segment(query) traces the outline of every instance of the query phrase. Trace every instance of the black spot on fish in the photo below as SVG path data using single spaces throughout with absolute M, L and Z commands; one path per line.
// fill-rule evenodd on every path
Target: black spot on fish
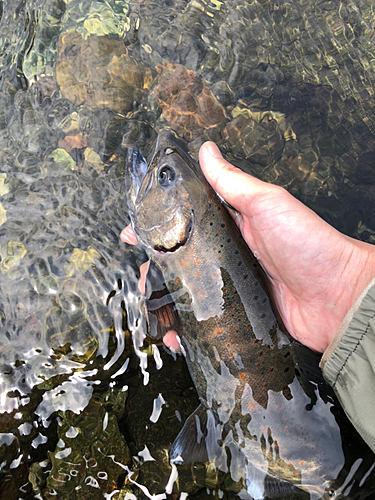
M 227 243 L 230 243 L 231 241 L 231 239 L 229 237 L 227 240 Z
M 290 388 L 288 386 L 284 386 L 282 390 L 284 396 L 287 400 L 291 400 L 293 397 L 291 393 Z
M 263 299 L 262 302 L 263 304 L 267 302 L 268 298 L 267 300 L 267 297 Z
M 210 345 L 209 342 L 205 341 L 204 340 L 203 345 L 206 349 L 208 349 Z
M 211 226 L 214 224 L 211 222 L 210 225 Z
M 246 273 L 243 277 L 243 279 L 247 279 L 248 277 L 248 276 Z
M 253 300 L 256 300 L 254 301 L 258 300 L 258 295 L 255 295 L 253 298 Z
M 224 228 L 225 226 L 225 224 L 221 224 L 221 227 Z
M 286 367 L 284 371 L 286 373 L 289 371 L 289 367 Z
M 265 317 L 265 313 L 264 313 L 259 317 L 262 319 Z
M 122 280 L 120 279 L 118 279 L 118 287 L 120 291 L 122 288 Z
M 284 356 L 284 358 L 287 358 L 290 354 L 289 350 Z

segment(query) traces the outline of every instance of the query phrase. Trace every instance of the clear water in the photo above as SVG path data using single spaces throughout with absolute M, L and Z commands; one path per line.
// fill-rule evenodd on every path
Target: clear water
M 173 358 L 162 346 L 152 347 L 146 342 L 142 298 L 137 290 L 138 268 L 145 256 L 121 243 L 118 236 L 128 221 L 123 179 L 124 167 L 123 150 L 136 145 L 147 157 L 160 128 L 173 128 L 194 157 L 204 140 L 215 140 L 229 160 L 265 180 L 284 186 L 342 232 L 369 242 L 375 242 L 375 121 L 374 78 L 375 14 L 372 0 L 335 2 L 308 0 L 241 2 L 237 0 L 97 1 L 10 0 L 1 3 L 0 45 L 0 499 L 33 498 L 144 498 L 154 494 L 163 497 L 171 472 L 167 452 L 184 420 L 197 407 L 197 397 L 182 357 Z M 231 479 L 203 465 L 181 469 L 173 495 L 234 497 L 238 488 Z

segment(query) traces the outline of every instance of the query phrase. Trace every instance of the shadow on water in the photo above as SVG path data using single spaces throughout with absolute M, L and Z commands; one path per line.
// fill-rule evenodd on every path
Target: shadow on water
M 375 18 L 371 0 L 338 3 L 306 0 L 248 2 L 208 0 L 111 1 L 7 0 L 0 4 L 0 499 L 98 498 L 197 497 L 237 498 L 244 484 L 204 462 L 179 467 L 179 478 L 168 495 L 164 492 L 171 474 L 168 451 L 183 424 L 199 402 L 182 356 L 173 356 L 160 344 L 153 347 L 145 337 L 144 301 L 138 290 L 139 266 L 147 257 L 119 241 L 119 233 L 129 222 L 124 184 L 125 148 L 137 146 L 147 158 L 152 152 L 158 131 L 164 128 L 173 129 L 194 158 L 204 140 L 215 140 L 230 161 L 264 180 L 282 185 L 341 231 L 368 242 L 375 243 L 375 125 L 374 74 Z M 338 479 L 343 499 L 371 499 L 375 485 L 373 457 L 336 407 L 341 432 L 346 474 Z M 303 493 L 286 495 L 288 499 L 310 497 Z

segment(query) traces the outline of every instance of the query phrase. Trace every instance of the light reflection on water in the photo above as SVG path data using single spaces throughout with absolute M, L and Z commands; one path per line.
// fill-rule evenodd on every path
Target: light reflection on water
M 165 497 L 164 488 L 173 484 L 167 451 L 185 420 L 199 403 L 182 358 L 172 356 L 162 347 L 147 345 L 143 300 L 137 287 L 139 265 L 146 257 L 119 242 L 119 234 L 128 221 L 123 181 L 124 167 L 123 149 L 137 145 L 146 155 L 151 152 L 157 131 L 166 127 L 176 131 L 194 156 L 203 140 L 214 139 L 232 162 L 264 179 L 284 186 L 345 233 L 374 243 L 374 185 L 375 143 L 374 133 L 373 55 L 375 19 L 370 0 L 358 0 L 351 4 L 296 0 L 291 2 L 147 1 L 93 1 L 31 0 L 23 3 L 3 2 L 0 26 L 0 384 L 0 498 L 32 498 L 135 498 L 155 494 Z M 236 496 L 234 483 L 199 463 L 193 471 L 181 469 L 178 494 L 205 497 L 207 488 L 215 488 L 219 498 Z M 156 460 L 151 461 L 139 453 L 146 449 Z

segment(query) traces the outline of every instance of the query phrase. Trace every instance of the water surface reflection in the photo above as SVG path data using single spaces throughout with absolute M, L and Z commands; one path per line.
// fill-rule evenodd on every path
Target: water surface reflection
M 197 407 L 197 397 L 182 358 L 147 344 L 142 299 L 137 289 L 138 269 L 145 255 L 118 242 L 120 231 L 129 222 L 124 191 L 124 155 L 127 147 L 136 146 L 148 155 L 160 128 L 173 128 L 194 156 L 203 140 L 214 139 L 232 162 L 262 178 L 286 187 L 340 230 L 369 242 L 375 242 L 374 194 L 375 139 L 374 134 L 374 48 L 375 18 L 371 0 L 338 3 L 301 0 L 285 1 L 115 1 L 9 0 L 1 3 L 0 40 L 0 401 L 0 498 L 127 498 L 152 494 L 163 495 L 171 472 L 167 451 L 187 416 Z M 207 496 L 211 487 L 220 498 L 232 498 L 239 490 L 233 479 L 201 463 L 181 469 L 172 494 Z M 373 459 L 365 456 L 360 464 L 347 465 L 367 472 Z M 350 441 L 350 431 L 342 431 L 348 437 L 343 449 L 349 457 L 356 444 Z M 372 498 L 366 486 L 358 498 Z M 361 486 L 367 482 L 363 471 Z

